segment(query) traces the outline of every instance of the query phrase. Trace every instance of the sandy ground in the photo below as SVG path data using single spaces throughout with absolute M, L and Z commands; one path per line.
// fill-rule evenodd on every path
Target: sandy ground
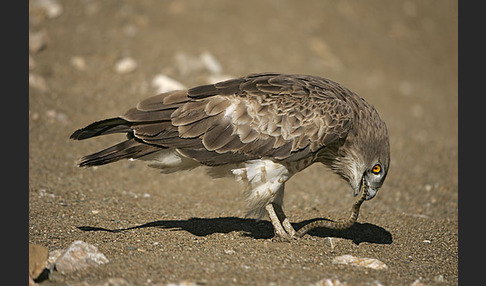
M 367 1 L 102 1 L 60 1 L 62 12 L 51 18 L 32 0 L 29 6 L 29 32 L 43 32 L 47 39 L 44 49 L 30 51 L 29 97 L 29 243 L 44 245 L 51 251 L 64 248 L 75 240 L 82 240 L 97 246 L 111 261 L 107 264 L 63 275 L 57 273 L 40 285 L 73 285 L 82 281 L 94 284 L 115 276 L 135 285 L 175 283 L 185 280 L 208 285 L 307 285 L 328 278 L 354 285 L 409 285 L 418 281 L 427 285 L 454 285 L 458 283 L 458 110 L 457 1 Z M 363 204 L 358 224 L 346 231 L 315 230 L 297 242 L 272 241 L 272 226 L 267 220 L 259 222 L 245 217 L 246 211 L 240 186 L 231 179 L 211 180 L 199 169 L 186 173 L 164 175 L 140 163 L 124 161 L 92 169 L 76 168 L 78 158 L 121 140 L 116 135 L 80 142 L 67 139 L 73 131 L 99 119 L 120 115 L 141 100 L 156 93 L 152 80 L 157 74 L 165 74 L 189 87 L 206 83 L 216 77 L 239 76 L 261 71 L 273 71 L 319 75 L 339 82 L 374 104 L 389 127 L 392 159 L 390 172 L 383 187 L 374 199 Z M 285 211 L 297 229 L 309 220 L 320 217 L 337 219 L 345 216 L 354 200 L 347 184 L 322 166 L 315 165 L 298 174 L 286 184 Z M 333 264 L 332 258 L 345 254 L 378 259 L 388 266 L 387 271 Z M 207 52 L 216 59 L 222 70 L 219 75 L 200 67 L 187 68 L 180 61 L 181 57 L 196 58 Z M 136 70 L 128 74 L 115 71 L 117 61 L 130 56 L 137 64 Z

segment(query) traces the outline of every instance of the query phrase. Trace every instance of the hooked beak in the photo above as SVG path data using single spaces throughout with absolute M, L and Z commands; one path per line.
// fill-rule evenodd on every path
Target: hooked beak
M 353 196 L 355 197 L 359 195 L 360 193 L 360 189 L 362 188 L 362 184 L 364 183 L 367 184 L 367 189 L 368 187 L 367 193 L 366 200 L 370 200 L 370 199 L 374 198 L 377 193 L 377 190 L 369 185 L 369 181 L 365 174 L 364 176 L 363 174 L 364 180 L 360 180 L 360 184 L 354 188 Z
M 370 199 L 374 198 L 377 193 L 377 190 L 375 189 L 369 188 L 368 191 L 368 193 L 366 197 L 366 200 L 370 200 Z

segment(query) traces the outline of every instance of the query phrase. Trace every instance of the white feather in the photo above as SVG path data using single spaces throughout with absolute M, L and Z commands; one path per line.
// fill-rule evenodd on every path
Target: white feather
M 274 162 L 270 160 L 252 160 L 242 164 L 242 166 L 231 170 L 238 182 L 239 181 L 243 182 L 246 186 L 245 191 L 247 198 L 247 203 L 249 207 L 248 215 L 255 216 L 259 218 L 263 217 L 265 214 L 265 206 L 268 204 L 273 202 L 282 206 L 283 202 L 284 184 L 291 176 L 291 175 L 285 166 Z
M 230 106 L 226 108 L 224 115 L 226 117 L 231 117 L 235 111 L 237 106 L 237 102 L 232 102 Z
M 181 155 L 174 149 L 164 149 L 162 150 L 143 157 L 139 158 L 140 159 L 148 162 L 148 166 L 151 167 L 161 169 L 161 173 L 171 173 L 183 170 L 189 170 L 197 167 L 201 165 L 201 164 L 194 160 L 188 158 Z

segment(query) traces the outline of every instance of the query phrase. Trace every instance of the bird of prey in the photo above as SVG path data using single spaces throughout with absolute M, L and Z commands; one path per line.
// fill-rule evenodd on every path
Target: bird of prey
M 386 178 L 390 162 L 389 138 L 386 126 L 374 107 L 356 94 L 338 83 L 316 76 L 273 73 L 258 73 L 217 83 L 163 93 L 144 100 L 121 116 L 95 122 L 73 133 L 70 138 L 80 140 L 107 134 L 126 133 L 126 140 L 103 150 L 81 158 L 79 165 L 85 167 L 101 165 L 124 159 L 136 159 L 146 161 L 150 167 L 159 168 L 162 173 L 171 173 L 207 165 L 208 174 L 215 177 L 232 176 L 245 184 L 249 214 L 261 218 L 267 213 L 273 226 L 275 236 L 288 239 L 297 236 L 295 231 L 282 209 L 285 183 L 295 174 L 316 162 L 322 163 L 349 183 L 356 197 L 362 181 L 368 185 L 367 200 L 374 197 Z

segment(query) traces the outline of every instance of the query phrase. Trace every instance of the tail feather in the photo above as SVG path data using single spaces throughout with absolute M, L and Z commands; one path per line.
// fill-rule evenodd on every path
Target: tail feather
M 102 165 L 113 162 L 123 159 L 136 159 L 150 154 L 155 152 L 160 151 L 160 147 L 158 147 L 138 142 L 136 139 L 132 138 L 100 151 L 86 156 L 82 157 L 78 165 L 80 167 L 86 167 Z
M 95 122 L 83 128 L 79 129 L 72 134 L 69 138 L 76 140 L 81 140 L 103 135 L 115 133 L 126 133 L 130 131 L 130 127 L 132 123 L 119 117 L 112 118 L 103 120 Z

